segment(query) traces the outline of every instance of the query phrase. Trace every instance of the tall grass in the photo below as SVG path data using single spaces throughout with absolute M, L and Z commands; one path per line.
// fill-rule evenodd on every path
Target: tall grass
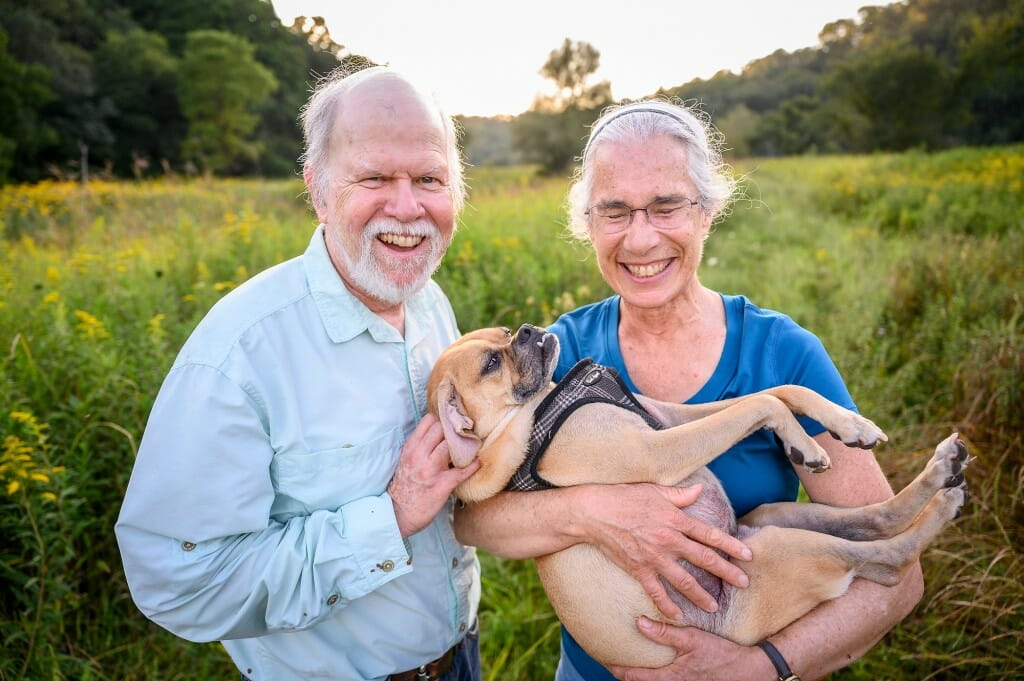
M 885 427 L 892 441 L 877 454 L 894 487 L 907 483 L 935 443 L 957 428 L 979 456 L 968 471 L 972 498 L 963 515 L 923 556 L 927 590 L 921 605 L 862 660 L 833 679 L 1006 679 L 1024 676 L 1024 578 L 1020 550 L 1024 537 L 1021 375 L 1024 207 L 1020 189 L 1024 147 L 925 154 L 773 160 L 741 165 L 746 196 L 710 237 L 701 276 L 710 286 L 786 312 L 823 338 L 863 411 Z M 76 185 L 51 183 L 0 189 L 0 498 L 0 679 L 232 679 L 234 669 L 218 644 L 199 645 L 183 642 L 143 619 L 130 602 L 111 529 L 152 400 L 183 339 L 217 298 L 264 267 L 302 252 L 314 224 L 295 181 L 195 181 Z M 527 168 L 473 170 L 469 207 L 437 279 L 448 292 L 463 330 L 492 324 L 549 323 L 559 313 L 608 294 L 588 249 L 562 239 L 564 180 L 536 180 Z M 484 553 L 483 650 L 485 676 L 492 679 L 550 679 L 558 653 L 558 626 L 529 562 L 501 560 Z

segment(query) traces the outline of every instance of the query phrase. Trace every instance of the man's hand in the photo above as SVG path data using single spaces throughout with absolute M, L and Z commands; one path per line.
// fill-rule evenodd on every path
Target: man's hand
M 728 640 L 693 627 L 678 627 L 640 617 L 637 622 L 638 629 L 654 642 L 670 647 L 676 651 L 676 659 L 668 665 L 655 669 L 612 666 L 608 669 L 616 678 L 625 681 L 732 681 L 750 679 L 773 679 L 776 674 L 770 662 L 760 649 L 738 645 Z
M 399 529 L 403 539 L 421 530 L 431 522 L 443 506 L 455 488 L 479 469 L 479 459 L 463 469 L 450 467 L 449 451 L 443 436 L 442 428 L 436 416 L 428 414 L 420 422 L 403 446 L 398 465 L 388 488 L 388 492 L 392 500 Z
M 742 570 L 712 549 L 718 549 L 739 560 L 750 560 L 750 550 L 741 541 L 679 510 L 695 502 L 702 489 L 699 485 L 685 488 L 657 486 L 652 483 L 591 487 L 593 495 L 587 509 L 591 526 L 587 541 L 595 545 L 611 560 L 639 582 L 658 608 L 669 620 L 680 621 L 682 611 L 669 596 L 662 579 L 704 611 L 717 612 L 718 604 L 677 561 L 681 558 L 740 588 L 746 587 L 749 582 Z

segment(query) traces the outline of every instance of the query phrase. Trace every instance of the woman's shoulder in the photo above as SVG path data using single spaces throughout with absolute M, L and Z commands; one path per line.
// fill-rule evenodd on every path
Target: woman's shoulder
M 618 307 L 618 295 L 583 306 L 561 315 L 547 328 L 560 340 L 560 348 L 558 364 L 555 371 L 555 380 L 560 379 L 578 360 L 589 357 L 602 364 L 616 364 L 617 351 L 613 347 L 617 327 Z
M 727 321 L 730 332 L 741 332 L 745 342 L 764 342 L 770 340 L 777 342 L 813 342 L 818 340 L 815 334 L 802 326 L 787 314 L 772 309 L 760 307 L 742 295 L 722 295 L 727 312 Z
M 616 295 L 599 301 L 581 306 L 573 310 L 562 314 L 549 326 L 549 330 L 560 336 L 586 336 L 603 328 L 618 314 L 618 296 Z

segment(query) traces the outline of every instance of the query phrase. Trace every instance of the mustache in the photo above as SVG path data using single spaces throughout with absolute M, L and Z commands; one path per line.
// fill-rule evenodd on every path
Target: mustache
M 419 236 L 431 238 L 440 238 L 440 230 L 432 220 L 424 218 L 411 222 L 404 223 L 390 218 L 376 218 L 368 222 L 364 231 L 364 238 L 374 239 L 382 234 L 392 234 L 408 236 Z

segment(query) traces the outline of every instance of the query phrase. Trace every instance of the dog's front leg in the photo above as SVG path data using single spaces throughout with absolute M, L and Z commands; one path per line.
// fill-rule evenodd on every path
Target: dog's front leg
M 803 429 L 783 402 L 768 393 L 759 393 L 734 402 L 730 405 L 701 419 L 668 429 L 644 433 L 638 439 L 643 443 L 648 455 L 644 457 L 657 467 L 655 481 L 670 484 L 692 473 L 696 468 L 705 465 L 733 445 L 760 428 L 767 428 L 775 432 L 783 443 L 786 455 L 793 463 L 813 472 L 825 471 L 830 465 L 828 455 Z

